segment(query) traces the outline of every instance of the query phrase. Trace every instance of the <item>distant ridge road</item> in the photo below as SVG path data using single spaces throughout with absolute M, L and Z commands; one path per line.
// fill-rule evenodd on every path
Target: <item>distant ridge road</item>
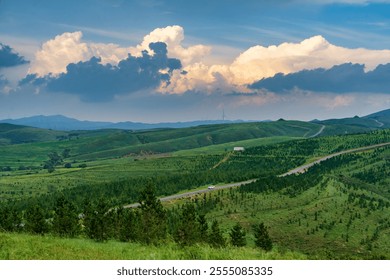
M 322 126 L 318 132 L 313 135 L 307 138 L 312 138 L 316 137 L 322 133 L 326 126 L 324 125 L 322 125 Z

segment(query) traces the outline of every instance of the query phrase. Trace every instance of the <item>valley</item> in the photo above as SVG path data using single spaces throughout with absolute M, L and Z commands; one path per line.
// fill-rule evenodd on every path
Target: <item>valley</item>
M 390 131 L 385 117 L 374 115 L 373 119 L 356 118 L 318 122 L 283 121 L 204 125 L 189 128 L 134 131 L 114 129 L 79 131 L 55 131 L 0 123 L 0 259 L 37 259 L 40 252 L 52 244 L 62 243 L 63 257 L 49 250 L 45 257 L 49 259 L 153 259 L 389 259 L 390 235 L 390 148 Z M 264 226 L 273 244 L 271 249 L 258 247 L 255 226 Z M 69 215 L 75 218 L 74 231 L 61 230 L 60 212 L 64 219 Z M 238 224 L 246 245 L 240 246 L 231 242 L 232 230 Z M 99 253 L 88 256 L 79 255 L 76 250 L 86 246 Z M 36 250 L 27 249 L 28 241 L 37 244 Z M 142 203 L 138 208 L 122 206 Z M 244 147 L 244 151 L 233 151 L 235 147 Z M 225 242 L 216 244 L 215 236 Z M 133 250 L 150 253 L 129 253 Z M 151 256 L 153 249 L 157 255 Z

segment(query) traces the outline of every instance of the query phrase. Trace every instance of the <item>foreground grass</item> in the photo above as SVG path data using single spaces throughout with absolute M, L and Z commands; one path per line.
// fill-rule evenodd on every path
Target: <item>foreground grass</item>
M 105 243 L 99 243 L 86 239 L 68 239 L 49 236 L 40 236 L 24 234 L 6 233 L 0 233 L 0 259 L 17 260 L 119 260 L 123 259 L 140 260 L 248 260 L 260 259 L 271 260 L 276 259 L 280 260 L 287 259 L 306 259 L 305 255 L 295 252 L 288 251 L 284 252 L 274 249 L 270 252 L 266 252 L 259 249 L 247 247 L 242 248 L 230 247 L 216 249 L 204 244 L 187 247 L 181 247 L 172 242 L 168 242 L 163 245 L 155 246 L 151 245 L 149 246 L 136 243 L 125 243 L 113 241 L 109 241 Z

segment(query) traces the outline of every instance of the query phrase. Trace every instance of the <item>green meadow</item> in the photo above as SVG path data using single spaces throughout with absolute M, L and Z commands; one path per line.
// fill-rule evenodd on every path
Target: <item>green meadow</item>
M 390 130 L 384 130 L 344 135 L 342 124 L 328 125 L 323 129 L 323 135 L 312 138 L 322 128 L 320 124 L 281 120 L 276 122 L 201 126 L 193 128 L 140 131 L 111 130 L 58 132 L 12 126 L 2 126 L 0 132 L 0 218 L 0 259 L 389 259 L 390 237 L 390 153 L 389 146 L 338 156 L 316 165 L 303 174 L 277 177 L 281 174 L 296 167 L 333 153 L 355 148 L 390 142 Z M 98 236 L 88 229 L 91 225 L 85 217 L 89 207 L 113 208 L 139 201 L 142 191 L 152 187 L 157 198 L 166 196 L 250 179 L 257 179 L 252 184 L 216 191 L 162 203 L 164 234 L 150 242 L 139 234 L 148 214 L 146 210 L 123 210 L 137 223 L 133 225 L 134 236 L 123 238 L 120 227 L 125 226 L 119 222 L 119 211 L 100 220 L 101 226 L 92 230 L 102 234 Z M 70 236 L 56 232 L 57 204 L 62 197 L 71 202 L 80 229 Z M 204 242 L 195 233 L 181 233 L 181 221 L 185 215 L 193 215 L 195 228 L 199 226 L 199 217 L 203 216 L 206 238 Z M 253 227 L 263 222 L 273 244 L 271 251 L 259 248 Z M 231 230 L 237 223 L 242 229 L 246 246 L 238 247 L 231 244 Z M 33 217 L 28 213 L 38 207 L 45 230 L 39 234 L 31 225 Z M 211 240 L 218 233 L 225 244 L 216 246 Z M 244 152 L 233 152 L 233 147 L 245 147 Z M 31 138 L 28 133 L 38 134 Z

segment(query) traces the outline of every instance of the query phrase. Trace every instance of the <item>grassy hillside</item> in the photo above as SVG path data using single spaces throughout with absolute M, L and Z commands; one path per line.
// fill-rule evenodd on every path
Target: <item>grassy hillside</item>
M 221 249 L 213 248 L 204 244 L 187 247 L 183 247 L 179 246 L 173 242 L 167 242 L 163 245 L 156 246 L 133 243 L 126 243 L 114 241 L 109 241 L 105 243 L 98 243 L 91 240 L 79 238 L 70 239 L 51 236 L 40 236 L 24 234 L 12 234 L 0 232 L 0 260 L 174 260 L 253 260 L 257 259 L 276 260 L 307 259 L 303 253 L 275 249 L 269 253 L 262 250 L 248 247 L 244 248 L 229 247 Z
M 109 259 L 114 258 L 202 259 L 217 258 L 253 258 L 370 259 L 382 258 L 389 259 L 390 197 L 389 146 L 333 158 L 317 165 L 302 175 L 282 177 L 276 176 L 298 166 L 334 152 L 381 143 L 390 142 L 390 130 L 382 130 L 364 134 L 317 137 L 310 137 L 320 132 L 324 124 L 316 124 L 282 120 L 277 122 L 208 126 L 192 128 L 135 132 L 119 130 L 86 131 L 70 132 L 61 140 L 0 146 L 0 200 L 0 230 L 29 231 L 19 226 L 28 222 L 27 208 L 39 204 L 45 212 L 45 222 L 51 229 L 56 209 L 54 205 L 59 198 L 64 197 L 70 200 L 78 213 L 84 213 L 86 205 L 92 201 L 101 201 L 112 207 L 137 201 L 141 189 L 155 185 L 157 195 L 164 196 L 212 184 L 236 182 L 259 177 L 256 182 L 239 188 L 215 192 L 202 196 L 167 203 L 169 226 L 167 230 L 168 238 L 158 247 L 117 242 L 117 237 L 111 233 L 108 243 L 100 244 L 85 239 L 86 233 L 81 231 L 75 239 L 60 239 L 49 234 L 41 237 L 18 233 L 0 233 L 0 258 L 38 258 L 37 254 L 47 253 L 45 259 L 59 258 L 59 254 L 65 258 Z M 177 224 L 174 219 L 179 215 L 185 202 L 194 203 L 198 212 L 205 214 L 209 225 L 215 220 L 219 222 L 224 237 L 228 240 L 231 227 L 238 222 L 246 231 L 246 247 L 239 249 L 230 248 L 212 249 L 206 245 L 193 245 L 184 250 L 173 241 Z M 267 255 L 255 248 L 252 225 L 265 222 L 274 243 L 274 249 Z M 54 170 L 42 169 L 49 159 L 48 154 L 55 152 L 62 159 L 56 163 Z M 18 213 L 10 223 L 1 225 L 10 215 L 10 210 Z M 235 153 L 230 150 L 237 145 L 246 147 L 245 152 Z M 65 251 L 47 249 L 46 243 Z M 79 253 L 90 249 L 91 255 Z M 148 254 L 154 250 L 156 255 Z M 84 223 L 79 216 L 79 223 Z
M 390 110 L 385 110 L 366 116 L 362 117 L 354 116 L 356 117 L 337 119 L 331 119 L 320 121 L 316 120 L 312 122 L 325 125 L 325 128 L 322 135 L 340 135 L 345 134 L 364 133 L 378 129 L 383 129 L 390 128 Z
M 119 242 L 111 240 L 106 243 L 98 243 L 83 238 L 65 239 L 49 235 L 39 236 L 16 233 L 0 233 L 0 258 L 5 259 L 390 259 L 388 250 L 390 243 L 390 175 L 389 171 L 390 147 L 382 147 L 377 149 L 340 156 L 324 162 L 301 175 L 280 178 L 264 175 L 257 182 L 240 188 L 211 192 L 206 197 L 200 196 L 164 203 L 167 210 L 177 213 L 185 203 L 193 203 L 201 213 L 205 214 L 209 222 L 216 220 L 220 223 L 223 236 L 228 240 L 231 228 L 238 222 L 245 230 L 247 245 L 242 248 L 229 247 L 216 249 L 205 244 L 193 245 L 186 247 L 179 246 L 168 237 L 168 241 L 158 246 Z M 268 150 L 261 146 L 248 149 L 245 154 L 232 156 L 220 164 L 217 169 L 241 168 L 243 163 L 251 165 L 245 158 L 253 160 L 258 156 L 265 156 L 264 152 L 268 151 L 268 156 L 275 157 L 279 152 L 284 154 L 286 159 L 300 153 L 301 148 L 313 155 L 325 150 L 337 150 L 342 145 L 346 146 L 363 141 L 374 141 L 370 137 L 381 139 L 381 134 L 349 136 L 295 141 L 270 145 Z M 252 225 L 264 221 L 275 247 L 267 253 L 255 247 Z M 167 171 L 166 160 L 171 158 L 159 158 L 148 161 L 136 162 L 142 175 L 153 164 L 155 170 Z M 194 158 L 184 158 L 180 161 L 171 161 L 170 169 L 176 164 L 179 169 L 190 168 L 194 165 Z M 322 144 L 316 147 L 313 143 Z
M 345 149 L 359 147 L 388 141 L 389 137 L 384 133 L 365 134 L 345 136 L 314 138 L 303 140 L 284 136 L 253 139 L 208 146 L 192 149 L 187 149 L 170 154 L 155 154 L 148 152 L 118 157 L 114 157 L 112 150 L 108 150 L 103 158 L 99 157 L 103 153 L 84 154 L 85 159 L 81 160 L 81 156 L 76 153 L 76 149 L 88 144 L 89 137 L 92 142 L 103 135 L 82 137 L 73 140 L 14 145 L 0 148 L 2 155 L 0 159 L 0 186 L 0 198 L 18 198 L 38 195 L 75 187 L 85 188 L 84 184 L 101 186 L 113 182 L 125 182 L 138 178 L 155 178 L 163 176 L 188 176 L 183 182 L 183 189 L 191 188 L 212 182 L 229 182 L 259 176 L 264 173 L 268 173 L 287 172 L 286 168 L 293 168 L 300 164 L 313 160 L 318 157 Z M 61 154 L 66 148 L 70 148 L 70 155 L 61 164 L 57 166 L 55 172 L 50 173 L 42 167 L 48 159 L 48 152 L 55 151 Z M 248 150 L 243 154 L 231 154 L 232 147 L 237 145 L 243 146 Z M 221 161 L 226 160 L 228 164 L 212 168 Z M 256 155 L 252 155 L 251 147 L 258 147 Z M 69 163 L 71 168 L 64 168 L 65 163 Z M 78 142 L 80 146 L 68 146 Z M 106 132 L 108 137 L 112 136 L 111 132 Z M 180 179 L 174 179 L 179 183 Z
M 249 247 L 254 244 L 253 237 L 250 233 L 252 224 L 262 221 L 269 227 L 269 231 L 273 241 L 278 247 L 287 250 L 303 252 L 311 259 L 390 259 L 389 249 L 390 243 L 390 170 L 389 165 L 390 147 L 341 156 L 327 161 L 316 167 L 309 173 L 289 178 L 260 178 L 258 182 L 235 189 L 220 191 L 213 193 L 208 197 L 208 201 L 214 201 L 214 205 L 206 207 L 198 206 L 206 213 L 206 217 L 211 220 L 218 220 L 223 227 L 226 239 L 230 230 L 237 222 L 241 224 L 249 234 L 247 240 Z M 167 203 L 167 207 L 179 207 L 172 203 Z M 177 201 L 179 205 L 186 201 Z M 201 198 L 193 198 L 195 202 Z
M 385 128 L 390 128 L 390 109 L 389 109 L 374 113 L 364 117 L 365 118 L 374 120 L 380 127 Z
M 54 131 L 36 128 L 31 127 L 0 123 L 0 146 L 7 145 L 25 143 L 39 142 L 48 141 L 53 141 L 66 134 L 58 131 Z
M 13 139 L 19 139 L 17 143 L 32 142 L 40 138 L 40 143 L 0 146 L 0 152 L 3 156 L 0 160 L 0 166 L 19 166 L 19 161 L 29 165 L 34 161 L 31 156 L 39 160 L 45 158 L 49 152 L 56 151 L 60 152 L 65 149 L 70 149 L 70 160 L 95 160 L 105 158 L 115 158 L 130 155 L 164 153 L 197 148 L 245 140 L 278 136 L 291 137 L 308 137 L 314 134 L 320 129 L 321 125 L 295 121 L 280 121 L 282 122 L 211 125 L 180 129 L 170 129 L 136 132 L 121 130 L 78 131 L 65 133 L 39 129 L 9 125 L 4 125 L 4 135 L 8 133 L 4 141 L 12 144 Z M 27 138 L 18 137 L 27 131 L 31 131 L 31 135 Z M 60 140 L 51 141 L 58 136 L 62 136 Z

